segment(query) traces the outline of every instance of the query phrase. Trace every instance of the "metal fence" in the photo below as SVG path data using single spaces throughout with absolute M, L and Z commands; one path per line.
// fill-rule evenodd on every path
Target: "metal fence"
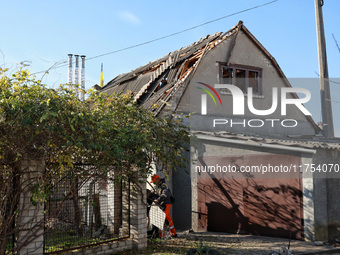
M 128 205 L 128 209 L 130 208 L 129 201 L 123 203 L 122 194 L 122 185 L 115 185 L 106 180 L 93 178 L 86 180 L 77 180 L 69 178 L 64 178 L 58 182 L 53 191 L 53 194 L 46 203 L 44 249 L 45 254 L 50 254 L 82 247 L 87 247 L 103 243 L 130 236 L 130 231 L 121 231 L 123 215 L 122 216 L 123 207 Z
M 12 254 L 12 250 L 14 247 L 15 238 L 14 234 L 13 234 L 9 236 L 8 239 L 6 249 L 6 254 Z

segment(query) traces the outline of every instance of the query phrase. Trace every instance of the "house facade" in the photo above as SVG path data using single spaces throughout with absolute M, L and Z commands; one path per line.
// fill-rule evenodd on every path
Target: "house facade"
M 197 231 L 211 231 L 255 234 L 313 240 L 325 240 L 337 237 L 340 220 L 338 213 L 338 196 L 333 196 L 339 183 L 336 173 L 318 173 L 310 167 L 314 164 L 328 167 L 340 163 L 338 157 L 340 145 L 337 139 L 325 140 L 322 135 L 322 130 L 315 124 L 303 103 L 308 101 L 308 91 L 292 87 L 274 58 L 270 54 L 240 21 L 237 25 L 225 33 L 218 33 L 206 37 L 186 47 L 182 48 L 146 65 L 116 77 L 99 90 L 105 93 L 131 93 L 138 104 L 160 117 L 169 112 L 177 114 L 191 114 L 191 118 L 186 123 L 190 127 L 192 136 L 191 149 L 184 157 L 190 157 L 190 164 L 185 168 L 172 173 L 170 185 L 176 200 L 172 212 L 176 228 L 184 230 L 192 228 Z

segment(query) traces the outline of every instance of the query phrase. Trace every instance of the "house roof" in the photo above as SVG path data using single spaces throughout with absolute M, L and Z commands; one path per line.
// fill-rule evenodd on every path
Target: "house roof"
M 235 26 L 225 33 L 219 32 L 212 35 L 208 35 L 200 40 L 180 49 L 170 53 L 159 59 L 138 68 L 130 72 L 119 75 L 110 81 L 103 87 L 97 90 L 110 94 L 115 93 L 120 94 L 130 92 L 133 96 L 135 101 L 143 107 L 157 115 L 167 106 L 173 111 L 175 111 L 184 92 L 199 64 L 201 60 L 208 52 L 227 39 L 235 40 L 239 31 L 242 31 L 269 60 L 286 86 L 291 88 L 291 86 L 275 59 L 250 32 L 240 20 Z M 315 123 L 310 116 L 306 116 L 308 120 L 313 126 L 316 132 L 321 130 Z M 298 98 L 297 94 L 291 93 L 294 97 Z M 231 47 L 230 54 L 233 50 Z
M 239 143 L 236 141 L 242 141 L 242 144 L 251 146 L 266 147 L 263 145 L 276 145 L 283 146 L 282 149 L 296 148 L 315 149 L 325 149 L 340 150 L 340 138 L 334 138 L 326 139 L 322 136 L 293 136 L 284 138 L 280 137 L 280 138 L 272 136 L 266 135 L 268 136 L 257 136 L 253 135 L 239 134 L 227 132 L 209 132 L 199 131 L 193 132 L 191 133 L 199 139 L 208 140 L 211 138 L 220 138 L 222 141 L 232 143 Z
M 174 96 L 181 88 L 185 87 L 196 69 L 200 61 L 205 54 L 226 39 L 235 35 L 239 29 L 243 27 L 241 20 L 237 25 L 225 33 L 220 32 L 207 36 L 192 44 L 170 53 L 159 59 L 138 68 L 130 72 L 119 75 L 106 84 L 100 91 L 110 94 L 115 93 L 119 94 L 129 92 L 133 94 L 135 100 L 147 109 L 154 111 L 156 115 L 160 113 L 164 107 Z

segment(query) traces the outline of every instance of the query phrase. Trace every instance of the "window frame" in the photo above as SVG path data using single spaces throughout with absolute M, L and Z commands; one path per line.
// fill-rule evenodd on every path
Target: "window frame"
M 223 68 L 228 68 L 233 70 L 232 85 L 238 86 L 236 84 L 236 69 L 245 71 L 245 90 L 242 90 L 245 96 L 246 94 L 247 96 L 247 88 L 250 87 L 249 84 L 249 72 L 257 72 L 258 74 L 258 92 L 257 92 L 253 90 L 253 97 L 263 97 L 262 78 L 262 68 L 251 66 L 245 65 L 235 64 L 221 63 L 220 61 L 219 66 L 219 83 L 221 84 L 223 83 L 222 78 L 223 80 Z M 220 89 L 221 94 L 231 94 L 227 92 L 222 92 L 222 89 Z

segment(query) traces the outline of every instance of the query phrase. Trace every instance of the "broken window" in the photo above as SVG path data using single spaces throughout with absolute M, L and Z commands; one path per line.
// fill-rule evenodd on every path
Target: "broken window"
M 233 73 L 233 69 L 232 68 L 222 67 L 222 83 L 225 84 L 232 84 Z
M 253 89 L 253 95 L 262 95 L 261 80 L 260 81 L 261 75 L 261 70 L 260 68 L 244 66 L 240 65 L 220 65 L 220 84 L 232 84 L 238 87 L 246 94 L 249 86 Z M 226 94 L 231 93 L 226 89 L 221 89 L 221 94 Z
M 236 77 L 234 84 L 235 85 L 241 89 L 242 91 L 246 92 L 246 70 L 238 69 L 236 69 L 236 74 L 235 79 Z
M 253 93 L 256 94 L 260 94 L 259 83 L 259 72 L 257 71 L 250 71 L 249 69 L 248 76 L 249 82 L 248 86 L 253 88 Z

